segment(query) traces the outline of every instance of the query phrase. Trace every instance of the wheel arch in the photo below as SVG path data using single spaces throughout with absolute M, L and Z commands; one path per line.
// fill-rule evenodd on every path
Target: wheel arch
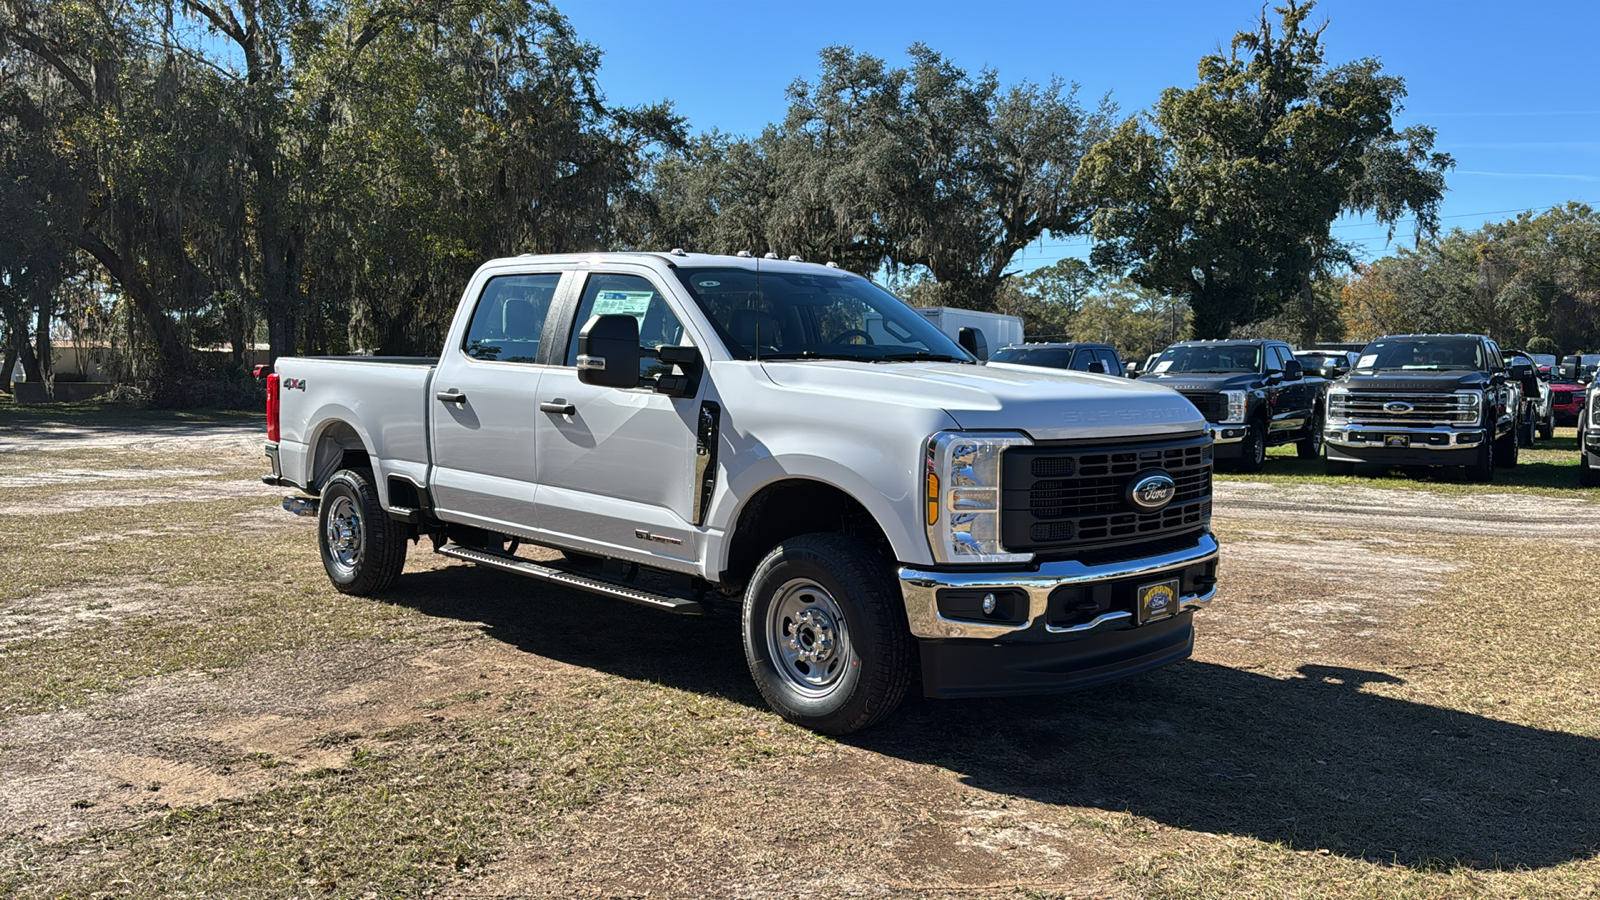
M 767 482 L 744 500 L 733 514 L 732 527 L 724 543 L 724 555 L 716 569 L 718 582 L 732 586 L 745 584 L 762 557 L 781 541 L 804 534 L 831 533 L 850 535 L 878 548 L 891 561 L 897 556 L 887 531 L 865 503 L 839 486 L 814 477 L 788 476 Z

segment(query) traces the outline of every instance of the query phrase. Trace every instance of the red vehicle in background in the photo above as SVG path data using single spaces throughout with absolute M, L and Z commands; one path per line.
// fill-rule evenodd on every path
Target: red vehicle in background
M 1576 426 L 1583 408 L 1588 388 L 1595 375 L 1596 367 L 1600 365 L 1600 355 L 1583 354 L 1566 356 L 1559 366 L 1551 367 L 1550 384 L 1552 395 L 1552 405 L 1556 423 L 1563 426 Z

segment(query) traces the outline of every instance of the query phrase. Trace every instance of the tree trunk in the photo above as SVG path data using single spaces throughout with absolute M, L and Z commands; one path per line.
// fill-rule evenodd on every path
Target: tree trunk
M 97 259 L 107 270 L 127 297 L 132 301 L 135 309 L 150 331 L 156 343 L 158 374 L 162 375 L 180 372 L 184 369 L 187 356 L 186 343 L 180 338 L 176 325 L 165 313 L 150 286 L 143 281 L 136 267 L 114 251 L 96 235 L 85 231 L 78 237 L 78 245 Z
M 4 350 L 3 363 L 0 363 L 0 389 L 8 393 L 14 393 L 12 386 L 12 379 L 13 371 L 17 361 L 17 354 L 14 342 L 7 340 Z

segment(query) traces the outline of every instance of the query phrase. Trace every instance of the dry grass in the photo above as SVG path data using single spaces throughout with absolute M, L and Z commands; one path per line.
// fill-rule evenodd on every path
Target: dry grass
M 1226 546 L 1220 601 L 1202 617 L 1196 660 L 1102 690 L 1051 698 L 958 702 L 913 701 L 885 726 L 841 742 L 787 726 L 764 709 L 747 677 L 733 620 L 675 618 L 413 553 L 395 595 L 383 603 L 341 597 L 322 578 L 308 522 L 275 511 L 277 491 L 215 497 L 216 487 L 254 477 L 259 460 L 227 433 L 159 453 L 116 446 L 116 417 L 98 412 L 99 446 L 0 452 L 0 473 L 163 469 L 149 503 L 0 518 L 0 864 L 0 893 L 19 896 L 704 895 L 842 897 L 1583 897 L 1600 883 L 1600 667 L 1590 627 L 1597 514 L 1572 505 L 1570 532 L 1492 534 L 1498 511 L 1479 488 L 1414 481 L 1396 487 L 1437 497 L 1436 513 L 1465 527 L 1421 530 L 1390 517 L 1309 519 L 1302 510 L 1218 502 L 1217 528 Z M 126 479 L 0 487 L 0 506 L 130 488 Z

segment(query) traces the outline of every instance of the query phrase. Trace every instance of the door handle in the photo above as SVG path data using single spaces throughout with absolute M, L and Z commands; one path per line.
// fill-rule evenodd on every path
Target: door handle
M 550 401 L 541 401 L 539 405 L 540 411 L 547 413 L 566 416 L 571 416 L 575 415 L 575 405 L 560 398 Z
M 465 393 L 461 392 L 457 389 L 452 388 L 448 391 L 441 391 L 436 393 L 436 399 L 442 402 L 464 405 L 467 398 Z

